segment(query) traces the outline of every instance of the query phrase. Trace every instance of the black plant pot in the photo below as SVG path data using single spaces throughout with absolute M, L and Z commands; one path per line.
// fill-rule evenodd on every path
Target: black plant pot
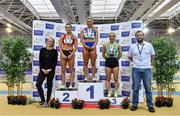
M 21 103 L 22 105 L 26 105 L 26 100 L 22 100 Z
M 129 104 L 125 105 L 122 105 L 123 110 L 124 109 L 127 109 L 129 106 Z
M 99 105 L 100 110 L 101 109 L 105 109 L 105 106 L 103 105 Z
M 158 107 L 162 107 L 162 102 L 160 101 L 155 101 L 155 105 Z
M 53 108 L 55 107 L 54 103 L 50 103 L 50 107 Z
M 78 105 L 76 104 L 72 104 L 73 109 L 78 109 Z
M 55 104 L 54 107 L 55 109 L 59 109 L 60 105 L 59 103 Z
M 167 108 L 168 107 L 172 107 L 173 105 L 173 98 L 167 98 L 166 103 Z

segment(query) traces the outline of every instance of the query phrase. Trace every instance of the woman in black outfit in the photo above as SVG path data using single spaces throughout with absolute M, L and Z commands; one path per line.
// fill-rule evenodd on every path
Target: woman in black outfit
M 56 64 L 57 64 L 58 53 L 57 52 L 54 48 L 54 44 L 55 42 L 53 38 L 50 37 L 47 39 L 46 46 L 47 47 L 41 48 L 39 57 L 40 67 L 40 71 L 37 79 L 36 86 L 38 90 L 41 100 L 39 104 L 41 108 L 42 107 L 48 107 L 48 103 L 50 99 L 52 91 L 52 84 L 54 77 Z M 42 86 L 42 84 L 45 79 L 46 77 L 47 79 L 47 98 L 45 102 L 44 92 Z

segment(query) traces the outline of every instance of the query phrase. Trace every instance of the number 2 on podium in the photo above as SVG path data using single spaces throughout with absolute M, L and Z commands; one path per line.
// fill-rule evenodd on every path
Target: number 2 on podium
M 94 99 L 94 86 L 92 84 L 90 87 L 86 89 L 87 92 L 90 91 L 90 99 Z

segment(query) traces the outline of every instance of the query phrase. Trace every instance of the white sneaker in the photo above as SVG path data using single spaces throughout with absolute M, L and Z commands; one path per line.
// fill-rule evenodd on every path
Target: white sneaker
M 84 81 L 87 81 L 87 78 L 84 78 Z
M 72 84 L 71 86 L 70 84 L 69 89 L 73 89 Z
M 115 91 L 114 93 L 114 97 L 118 97 L 118 91 Z
M 108 91 L 107 97 L 111 97 L 111 93 L 112 92 Z
M 96 81 L 96 78 L 94 77 L 91 78 L 93 79 L 91 80 Z
M 61 87 L 61 89 L 65 89 L 65 85 L 61 85 L 60 89 Z

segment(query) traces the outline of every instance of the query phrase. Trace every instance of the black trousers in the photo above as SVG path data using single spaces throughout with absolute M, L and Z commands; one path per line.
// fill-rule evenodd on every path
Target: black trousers
M 45 102 L 44 92 L 42 86 L 43 82 L 47 76 L 47 97 L 46 102 L 48 103 L 50 99 L 52 91 L 52 89 L 53 83 L 52 85 L 53 82 L 55 71 L 51 71 L 48 75 L 46 75 L 41 71 L 40 71 L 37 79 L 36 86 L 37 88 L 42 102 Z

